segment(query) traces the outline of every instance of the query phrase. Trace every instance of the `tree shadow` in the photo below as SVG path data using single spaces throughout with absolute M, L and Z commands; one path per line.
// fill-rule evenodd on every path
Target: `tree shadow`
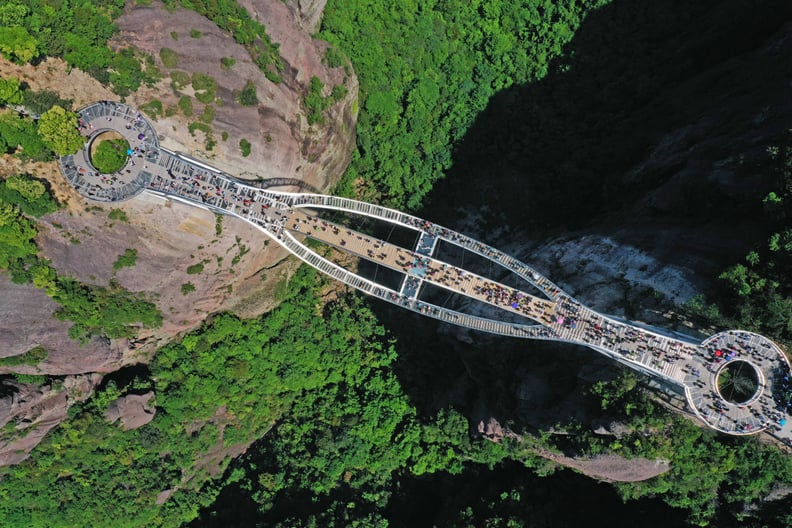
M 640 526 L 647 528 L 684 525 L 685 513 L 681 510 L 672 508 L 657 500 L 645 499 L 624 503 L 612 486 L 602 483 L 596 483 L 586 477 L 567 470 L 559 471 L 547 476 L 539 476 L 518 462 L 504 462 L 491 469 L 481 465 L 469 465 L 462 474 L 454 475 L 442 472 L 430 475 L 405 477 L 399 483 L 384 513 L 392 528 L 428 528 L 438 526 L 487 526 L 491 525 L 506 526 L 529 526 L 536 528 L 586 526 L 591 527 L 608 526 L 612 528 Z
M 792 67 L 784 50 L 757 53 L 792 16 L 792 3 L 781 1 L 762 2 L 705 0 L 697 2 L 616 1 L 590 14 L 543 81 L 509 88 L 495 96 L 455 150 L 453 167 L 430 194 L 425 213 L 440 222 L 454 223 L 463 211 L 492 210 L 490 222 L 506 222 L 519 229 L 545 231 L 577 229 L 603 223 L 605 215 L 617 222 L 728 223 L 743 220 L 762 205 L 759 201 L 769 182 L 753 173 L 749 182 L 719 181 L 717 162 L 734 154 L 763 157 L 762 143 L 777 137 L 788 127 L 789 120 L 771 119 L 759 126 L 751 123 L 769 104 L 782 102 Z M 664 194 L 644 200 L 651 193 L 665 189 Z M 755 129 L 753 134 L 744 134 L 746 125 Z M 635 204 L 644 204 L 636 216 Z

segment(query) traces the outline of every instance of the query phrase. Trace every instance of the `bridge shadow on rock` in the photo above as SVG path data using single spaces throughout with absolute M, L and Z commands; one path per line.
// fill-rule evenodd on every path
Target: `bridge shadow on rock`
M 666 247 L 654 251 L 679 255 L 697 251 L 715 254 L 722 259 L 744 255 L 758 226 L 754 217 L 773 179 L 756 168 L 765 155 L 765 142 L 782 137 L 792 120 L 792 105 L 783 99 L 792 64 L 782 50 L 766 50 L 779 39 L 779 29 L 792 18 L 792 3 L 706 0 L 699 2 L 616 1 L 589 15 L 547 77 L 536 83 L 514 87 L 496 95 L 456 149 L 453 168 L 434 188 L 419 216 L 465 232 L 496 247 L 501 241 L 488 239 L 487 234 L 501 223 L 538 238 L 574 228 L 621 236 L 637 225 L 672 224 Z M 397 374 L 415 405 L 425 413 L 449 404 L 472 416 L 483 400 L 491 411 L 510 413 L 516 410 L 515 390 L 520 386 L 519 376 L 543 364 L 548 371 L 573 373 L 597 356 L 595 352 L 572 347 L 470 334 L 476 344 L 468 345 L 454 338 L 454 330 L 438 336 L 439 323 L 375 301 L 375 309 L 400 341 Z M 741 158 L 746 170 L 718 180 L 712 169 L 724 158 Z M 743 125 L 775 101 L 778 115 L 765 121 L 764 128 L 746 134 Z M 732 234 L 722 245 L 704 237 L 702 226 Z M 467 212 L 482 213 L 483 218 L 470 233 Z M 655 151 L 667 156 L 658 160 Z

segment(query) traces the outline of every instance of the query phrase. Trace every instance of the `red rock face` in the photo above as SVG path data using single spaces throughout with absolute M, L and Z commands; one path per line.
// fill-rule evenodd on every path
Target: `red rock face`
M 118 19 L 120 33 L 115 42 L 119 45 L 131 45 L 153 55 L 164 72 L 177 71 L 208 74 L 218 82 L 217 97 L 220 101 L 214 104 L 215 118 L 211 125 L 215 139 L 227 132 L 228 140 L 219 140 L 211 152 L 205 151 L 203 133 L 191 136 L 186 126 L 196 118 L 177 115 L 155 121 L 163 146 L 190 153 L 236 176 L 252 179 L 267 178 L 296 178 L 322 190 L 334 183 L 349 163 L 355 137 L 358 84 L 352 68 L 328 68 L 322 62 L 328 43 L 312 38 L 302 29 L 298 17 L 280 0 L 240 2 L 257 19 L 264 24 L 272 41 L 278 43 L 284 69 L 280 74 L 284 81 L 276 84 L 267 79 L 251 59 L 247 51 L 213 23 L 193 12 L 180 9 L 170 13 L 155 2 L 151 7 L 134 6 Z M 313 76 L 322 80 L 327 96 L 334 85 L 343 85 L 347 90 L 347 96 L 328 110 L 325 125 L 308 126 L 301 103 Z M 168 77 L 152 90 L 143 89 L 128 100 L 133 105 L 141 105 L 156 97 L 166 106 L 175 106 L 181 96 L 194 94 L 190 86 L 174 91 Z M 255 85 L 260 103 L 257 107 L 240 106 L 234 96 L 249 80 Z M 171 48 L 178 56 L 178 64 L 171 71 L 159 62 L 161 48 Z M 247 139 L 252 145 L 250 156 L 243 157 L 239 148 L 239 139 Z M 236 61 L 232 67 L 224 68 L 220 60 L 229 56 Z M 194 114 L 202 113 L 204 106 L 193 99 Z M 190 38 L 190 29 L 201 31 L 201 38 Z
M 68 207 L 42 219 L 38 241 L 42 257 L 50 259 L 60 274 L 73 276 L 84 282 L 106 286 L 112 277 L 128 290 L 142 294 L 156 303 L 165 318 L 161 329 L 142 330 L 132 346 L 125 340 L 96 339 L 82 347 L 67 337 L 70 324 L 51 317 L 58 306 L 42 292 L 28 285 L 14 285 L 0 274 L 0 357 L 19 355 L 38 345 L 47 349 L 48 357 L 38 365 L 0 368 L 0 375 L 8 372 L 65 376 L 55 387 L 12 384 L 11 394 L 0 400 L 0 424 L 17 423 L 0 434 L 0 465 L 14 464 L 24 459 L 46 433 L 63 420 L 72 401 L 89 397 L 102 375 L 129 364 L 148 361 L 156 349 L 180 334 L 195 328 L 211 313 L 227 310 L 252 318 L 274 307 L 273 292 L 300 264 L 258 230 L 240 220 L 224 216 L 220 235 L 216 232 L 216 217 L 207 211 L 146 196 L 114 206 L 123 209 L 129 222 L 109 220 L 109 207 L 87 202 L 63 184 L 65 180 L 56 172 L 52 184 Z M 185 9 L 168 13 L 157 0 L 148 8 L 130 3 L 119 21 L 118 46 L 132 45 L 154 56 L 166 74 L 158 53 L 166 47 L 178 52 L 177 71 L 208 73 L 218 82 L 212 133 L 218 144 L 207 152 L 202 131 L 191 137 L 187 127 L 205 108 L 193 98 L 195 116 L 176 115 L 154 121 L 162 146 L 188 153 L 240 178 L 294 178 L 323 191 L 336 182 L 346 168 L 354 148 L 358 84 L 351 67 L 330 69 L 321 63 L 327 44 L 312 38 L 303 28 L 311 17 L 319 21 L 323 1 L 296 4 L 307 18 L 301 19 L 279 0 L 242 3 L 265 24 L 274 42 L 278 42 L 285 67 L 282 84 L 267 80 L 243 47 L 205 18 Z M 335 84 L 344 84 L 348 95 L 327 111 L 325 125 L 308 125 L 300 102 L 313 76 L 321 78 L 327 95 Z M 142 89 L 126 99 L 134 107 L 157 98 L 167 107 L 175 107 L 182 95 L 194 95 L 190 86 L 176 93 L 167 76 L 156 87 Z M 65 97 L 75 97 L 68 89 L 80 72 L 67 74 L 56 60 L 55 78 L 43 83 L 36 68 L 30 66 L 23 77 L 37 87 L 62 91 Z M 116 408 L 123 427 L 131 428 L 152 417 L 140 401 Z M 250 80 L 256 85 L 259 107 L 243 107 L 236 102 L 236 94 Z M 81 75 L 81 94 L 92 94 L 94 99 L 113 99 L 98 83 Z M 136 265 L 113 272 L 113 262 L 129 247 L 138 251 Z M 243 158 L 239 146 L 241 138 L 252 144 L 250 156 Z M 236 62 L 231 68 L 222 68 L 220 58 L 233 57 Z M 186 295 L 181 292 L 182 284 L 193 283 L 195 291 Z M 202 263 L 202 272 L 187 274 L 187 267 Z M 201 38 L 190 38 L 192 28 L 201 32 Z
M 152 391 L 142 395 L 129 395 L 122 397 L 110 404 L 105 414 L 106 419 L 112 423 L 119 421 L 119 426 L 124 430 L 130 430 L 138 428 L 150 422 L 154 418 L 155 412 L 155 408 L 148 403 L 155 396 Z
M 12 283 L 5 274 L 0 274 L 0 294 L 2 298 L 0 305 L 0 358 L 20 355 L 37 346 L 47 350 L 48 355 L 42 362 L 35 366 L 20 365 L 12 367 L 0 367 L 0 375 L 9 373 L 65 375 L 94 372 L 105 373 L 114 371 L 121 366 L 122 350 L 126 349 L 125 342 L 119 342 L 112 346 L 109 340 L 96 338 L 83 346 L 68 337 L 68 330 L 71 325 L 68 321 L 60 321 L 51 315 L 60 307 L 42 291 L 30 285 L 20 285 Z M 0 421 L 4 416 L 0 412 Z
M 103 377 L 99 374 L 67 376 L 57 384 L 40 386 L 20 384 L 6 381 L 4 387 L 12 389 L 11 394 L 0 400 L 0 427 L 4 428 L 0 441 L 0 465 L 10 465 L 18 463 L 27 458 L 30 452 L 44 437 L 48 432 L 66 418 L 68 409 L 73 403 L 87 399 Z M 11 423 L 15 424 L 7 430 L 6 427 Z

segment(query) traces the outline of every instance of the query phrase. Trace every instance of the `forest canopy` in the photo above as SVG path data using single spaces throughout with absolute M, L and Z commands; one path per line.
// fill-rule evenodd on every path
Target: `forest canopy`
M 142 82 L 151 83 L 157 78 L 156 72 L 145 70 L 139 57 L 130 48 L 114 51 L 107 46 L 108 40 L 119 30 L 113 21 L 121 14 L 125 4 L 125 0 L 61 0 L 55 5 L 44 0 L 9 0 L 0 5 L 0 52 L 7 58 L 19 63 L 30 62 L 41 57 L 61 57 L 71 66 L 82 69 L 106 84 L 111 83 L 117 94 L 125 95 L 137 89 Z
M 358 152 L 337 191 L 343 193 L 359 192 L 364 197 L 398 207 L 417 208 L 432 185 L 450 167 L 453 148 L 494 94 L 513 85 L 535 81 L 546 76 L 552 59 L 559 55 L 589 11 L 605 4 L 606 0 L 565 1 L 539 0 L 504 2 L 489 0 L 406 0 L 390 4 L 372 0 L 347 0 L 329 3 L 324 15 L 320 36 L 339 48 L 350 58 L 360 81 L 361 109 L 358 126 Z M 362 181 L 362 189 L 353 188 Z

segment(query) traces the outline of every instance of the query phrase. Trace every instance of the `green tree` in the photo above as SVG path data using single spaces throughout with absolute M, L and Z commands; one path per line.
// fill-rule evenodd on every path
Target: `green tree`
M 22 26 L 26 17 L 30 11 L 26 5 L 13 0 L 0 6 L 0 26 L 10 27 L 13 26 Z
M 66 109 L 72 109 L 73 100 L 67 99 L 63 99 L 55 92 L 48 90 L 43 90 L 37 91 L 28 89 L 23 92 L 23 105 L 35 114 L 41 114 L 52 108 L 53 106 L 58 105 Z
M 37 233 L 34 224 L 29 220 L 21 215 L 18 208 L 10 204 L 0 202 L 0 269 L 7 269 L 12 262 L 20 259 L 24 259 L 37 253 L 37 248 L 33 240 Z
M 0 112 L 0 146 L 3 152 L 8 152 L 13 153 L 21 149 L 20 156 L 37 160 L 46 160 L 51 158 L 51 151 L 47 147 L 38 133 L 35 120 L 28 118 L 23 118 L 12 112 Z
M 91 161 L 98 171 L 104 174 L 109 174 L 120 170 L 126 163 L 128 159 L 127 153 L 129 148 L 128 142 L 122 138 L 115 138 L 117 139 L 105 140 L 99 142 L 91 156 Z
M 0 53 L 4 54 L 8 59 L 18 63 L 24 63 L 28 62 L 37 56 L 37 40 L 23 27 L 16 26 L 10 27 L 6 27 L 0 26 Z
M 39 217 L 47 213 L 53 212 L 57 208 L 57 204 L 48 191 L 44 183 L 39 180 L 26 175 L 13 175 L 8 177 L 5 181 L 0 181 L 0 201 L 5 203 L 14 205 L 19 207 L 22 212 L 30 216 Z
M 21 81 L 13 76 L 6 79 L 0 77 L 0 106 L 10 104 L 14 105 L 23 102 L 23 94 L 21 88 Z
M 85 140 L 79 133 L 77 127 L 77 116 L 72 112 L 67 111 L 61 107 L 56 105 L 40 116 L 38 127 L 38 133 L 44 143 L 58 155 L 62 156 L 75 153 L 84 146 Z
M 5 183 L 8 188 L 17 191 L 26 201 L 33 202 L 40 199 L 46 192 L 46 188 L 40 181 L 19 175 L 15 175 L 8 178 Z

